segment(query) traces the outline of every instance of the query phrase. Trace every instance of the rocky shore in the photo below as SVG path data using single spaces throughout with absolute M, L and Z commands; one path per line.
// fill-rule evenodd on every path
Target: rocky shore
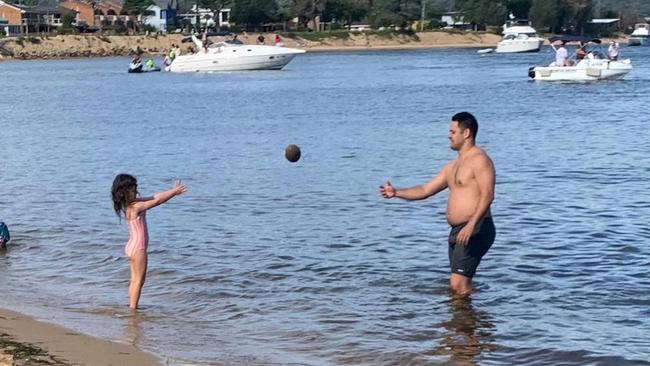
M 184 52 L 190 43 L 180 43 L 184 36 L 178 34 L 162 35 L 115 36 L 78 34 L 74 35 L 11 37 L 0 39 L 0 59 L 49 59 L 56 58 L 128 56 L 136 53 L 138 49 L 153 55 L 162 55 L 174 44 L 180 44 Z M 492 33 L 458 32 L 422 32 L 413 34 L 387 33 L 383 34 L 351 33 L 347 36 L 323 37 L 319 38 L 313 37 L 287 36 L 283 38 L 285 46 L 305 49 L 309 51 L 330 51 L 372 49 L 428 48 L 467 47 L 494 47 L 501 37 Z M 254 44 L 259 33 L 240 34 L 238 38 L 246 44 Z M 269 45 L 275 34 L 264 34 Z

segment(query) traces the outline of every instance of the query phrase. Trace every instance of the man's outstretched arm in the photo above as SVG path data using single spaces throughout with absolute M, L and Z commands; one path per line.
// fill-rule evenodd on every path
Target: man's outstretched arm
M 380 192 L 384 198 L 391 198 L 396 197 L 408 200 L 421 200 L 432 196 L 447 188 L 447 176 L 448 170 L 452 167 L 448 163 L 440 172 L 438 175 L 425 184 L 406 188 L 395 188 L 388 180 L 384 185 L 380 186 Z

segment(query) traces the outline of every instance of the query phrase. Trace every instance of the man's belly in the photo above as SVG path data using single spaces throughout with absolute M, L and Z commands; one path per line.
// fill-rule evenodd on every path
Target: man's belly
M 456 225 L 468 222 L 475 212 L 477 208 L 479 197 L 479 193 L 472 190 L 459 190 L 455 192 L 450 192 L 446 213 L 447 222 L 451 225 Z

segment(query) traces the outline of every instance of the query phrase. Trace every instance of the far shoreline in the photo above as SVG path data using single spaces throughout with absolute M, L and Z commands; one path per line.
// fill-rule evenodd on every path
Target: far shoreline
M 151 35 L 131 35 L 109 36 L 96 34 L 16 37 L 0 38 L 0 60 L 58 60 L 88 58 L 127 57 L 134 55 L 139 51 L 157 57 L 163 57 L 173 44 L 181 45 L 181 51 L 187 51 L 187 46 L 180 41 L 187 36 L 181 34 Z M 308 40 L 298 37 L 285 37 L 283 41 L 286 47 L 297 48 L 314 53 L 415 50 L 440 49 L 494 49 L 501 39 L 500 35 L 484 32 L 418 32 L 411 35 L 396 33 L 387 37 L 376 34 L 352 33 L 346 38 L 326 37 L 316 40 Z M 246 44 L 254 44 L 259 34 L 271 40 L 275 33 L 244 33 L 238 38 Z M 627 44 L 627 38 L 614 38 L 621 44 Z M 2 55 L 3 49 L 11 52 L 14 56 Z M 604 44 L 612 38 L 602 38 Z M 544 45 L 548 45 L 548 39 L 545 39 Z
M 140 52 L 154 56 L 161 56 L 166 54 L 173 44 L 179 45 L 182 53 L 187 52 L 188 44 L 181 41 L 187 36 L 181 34 L 151 35 L 130 35 L 111 36 L 96 34 L 78 34 L 74 35 L 48 35 L 0 38 L 0 47 L 6 51 L 4 57 L 0 55 L 0 60 L 65 59 L 130 56 Z M 327 36 L 309 40 L 297 36 L 283 37 L 285 47 L 304 49 L 308 52 L 327 52 L 368 51 L 456 48 L 494 48 L 501 38 L 499 35 L 482 32 L 422 32 L 410 34 L 400 33 L 383 34 L 352 32 L 345 37 Z M 261 34 L 265 37 L 267 45 L 272 45 L 273 33 L 245 33 L 237 36 L 245 44 L 256 44 L 257 37 Z

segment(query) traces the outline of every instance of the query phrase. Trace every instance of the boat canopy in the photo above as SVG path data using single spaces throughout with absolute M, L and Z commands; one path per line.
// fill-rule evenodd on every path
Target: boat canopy
M 590 37 L 580 36 L 567 35 L 564 35 L 560 36 L 555 36 L 549 37 L 549 43 L 553 43 L 557 41 L 561 41 L 566 43 L 571 42 L 578 42 L 589 43 L 589 42 L 597 44 L 601 44 L 603 42 L 599 39 L 598 39 Z

